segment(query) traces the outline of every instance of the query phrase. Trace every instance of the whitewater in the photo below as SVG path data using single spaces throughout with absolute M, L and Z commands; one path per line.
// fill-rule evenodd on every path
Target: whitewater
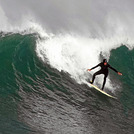
M 38 4 L 31 1 L 26 2 L 16 2 L 19 15 L 13 11 L 14 3 L 0 1 L 0 16 L 1 20 L 0 25 L 0 45 L 1 65 L 0 70 L 1 74 L 0 91 L 0 115 L 1 119 L 0 124 L 0 133 L 7 133 L 16 134 L 20 133 L 25 134 L 93 134 L 117 134 L 121 133 L 126 134 L 132 134 L 134 126 L 133 118 L 134 106 L 133 100 L 134 96 L 133 79 L 134 81 L 134 41 L 133 37 L 134 33 L 133 26 L 133 19 L 132 8 L 131 8 L 125 12 L 117 6 L 118 4 L 114 1 L 109 9 L 105 4 L 90 0 L 88 4 L 74 1 L 77 5 L 73 5 L 69 2 L 61 1 L 56 2 L 52 1 L 46 2 L 40 1 Z M 101 62 L 105 57 L 111 65 L 123 74 L 123 76 L 119 76 L 110 70 L 110 72 L 106 82 L 105 91 L 119 99 L 116 100 L 111 99 L 97 92 L 87 84 L 97 70 L 97 69 L 87 73 L 87 69 L 91 68 Z M 95 85 L 101 87 L 103 80 L 103 75 L 99 75 L 95 80 Z M 129 2 L 125 2 L 121 5 L 125 10 L 128 5 L 131 7 Z M 10 3 L 11 6 L 8 10 L 6 3 Z M 39 11 L 38 8 L 42 9 L 44 14 Z M 71 9 L 68 12 L 66 6 Z M 60 14 L 58 17 L 56 13 Z

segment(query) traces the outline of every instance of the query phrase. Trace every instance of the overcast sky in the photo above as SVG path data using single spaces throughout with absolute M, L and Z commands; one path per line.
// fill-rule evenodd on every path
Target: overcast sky
M 123 23 L 123 25 L 128 25 L 129 23 L 129 26 L 134 24 L 134 0 L 0 0 L 0 5 L 4 11 L 10 22 L 11 23 L 15 23 L 20 21 L 22 17 L 23 15 L 23 17 L 28 14 L 30 14 L 35 17 L 36 21 L 43 25 L 45 27 L 53 31 L 58 31 L 62 29 L 66 31 L 71 31 L 90 32 L 94 32 L 99 29 L 100 31 L 105 32 L 110 27 L 114 27 L 114 22 L 115 24 L 117 20 Z

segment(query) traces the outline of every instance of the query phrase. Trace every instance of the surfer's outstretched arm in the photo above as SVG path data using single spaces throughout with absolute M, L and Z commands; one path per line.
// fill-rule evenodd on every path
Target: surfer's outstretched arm
M 119 74 L 117 75 L 121 75 L 123 74 L 119 72 L 114 68 L 109 65 L 109 68 L 116 72 L 117 73 Z
M 99 64 L 94 67 L 93 66 L 90 70 L 89 68 L 88 71 L 92 71 L 91 70 L 96 68 L 101 65 L 100 64 L 99 62 Z

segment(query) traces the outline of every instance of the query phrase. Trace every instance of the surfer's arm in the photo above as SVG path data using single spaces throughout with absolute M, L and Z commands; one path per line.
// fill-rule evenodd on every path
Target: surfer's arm
M 116 72 L 117 73 L 119 72 L 114 68 L 109 65 L 109 68 Z
M 117 75 L 121 75 L 123 74 L 119 72 L 114 68 L 109 65 L 109 68 L 116 72 L 117 73 L 119 74 Z
M 93 69 L 97 68 L 97 67 L 101 65 L 100 64 L 96 65 L 95 67 L 93 67 L 90 69 L 88 70 L 91 71 Z

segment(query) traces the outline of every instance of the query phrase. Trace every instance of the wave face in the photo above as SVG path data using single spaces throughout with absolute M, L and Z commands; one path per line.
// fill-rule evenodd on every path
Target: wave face
M 82 80 L 86 80 L 91 78 L 91 75 L 85 71 L 80 71 L 89 65 L 81 66 L 76 66 L 85 63 L 78 60 L 78 64 L 75 60 L 79 58 L 81 61 L 81 57 L 77 56 L 76 50 L 79 50 L 79 54 L 84 55 L 80 50 L 79 46 L 75 46 L 75 42 L 77 38 L 73 40 L 74 46 L 71 44 L 64 44 L 64 41 L 59 39 L 59 37 L 53 37 L 53 39 L 49 38 L 39 38 L 38 34 L 23 34 L 15 33 L 17 34 L 9 33 L 7 34 L 1 33 L 0 38 L 0 59 L 1 64 L 0 69 L 1 73 L 0 82 L 0 114 L 1 118 L 0 125 L 0 129 L 1 133 L 15 133 L 13 134 L 24 133 L 32 134 L 39 133 L 47 133 L 45 134 L 54 133 L 87 134 L 106 133 L 113 134 L 119 133 L 128 134 L 132 134 L 133 132 L 134 123 L 132 119 L 134 118 L 133 112 L 134 102 L 133 104 L 134 92 L 133 83 L 134 77 L 133 73 L 134 63 L 134 49 L 129 50 L 126 46 L 122 45 L 118 48 L 114 49 L 108 54 L 109 58 L 109 63 L 120 70 L 123 74 L 122 78 L 118 76 L 114 72 L 110 72 L 109 78 L 111 89 L 115 86 L 114 95 L 117 96 L 118 100 L 113 100 L 106 97 L 86 85 Z M 59 49 L 62 48 L 62 55 L 63 53 L 62 61 L 54 56 L 61 56 Z M 74 74 L 75 70 L 73 72 L 74 65 L 77 69 L 81 70 Z M 59 50 L 55 48 L 58 41 L 60 46 L 60 41 L 61 41 L 61 47 L 58 46 Z M 98 62 L 100 60 L 92 61 L 92 65 Z M 107 92 L 109 89 L 109 83 L 106 87 Z M 49 50 L 53 52 L 48 57 Z M 44 42 L 44 47 L 42 48 L 41 42 Z M 85 51 L 88 46 L 83 46 Z M 95 79 L 99 83 L 99 79 Z M 88 49 L 91 53 L 92 50 Z M 51 59 L 55 58 L 54 61 Z

